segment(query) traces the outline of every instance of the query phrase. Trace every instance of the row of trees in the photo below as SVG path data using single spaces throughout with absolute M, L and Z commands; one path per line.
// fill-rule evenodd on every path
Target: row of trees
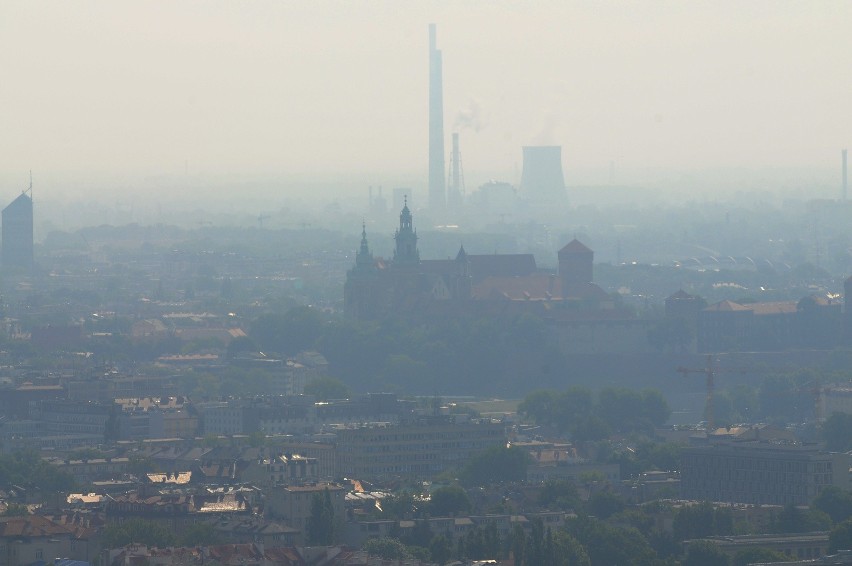
M 576 441 L 600 440 L 614 433 L 652 432 L 654 427 L 663 426 L 671 413 L 666 401 L 659 391 L 649 389 L 638 391 L 621 388 L 604 388 L 596 395 L 588 388 L 575 386 L 563 391 L 541 390 L 528 394 L 518 407 L 518 412 L 538 424 L 554 428 L 558 432 L 567 434 Z
M 505 559 L 512 555 L 517 566 L 592 566 L 587 551 L 572 534 L 564 530 L 553 531 L 545 528 L 540 518 L 531 522 L 528 534 L 520 525 L 516 525 L 508 536 L 502 537 L 493 523 L 483 526 L 476 526 L 453 544 L 450 533 L 433 534 L 426 521 L 418 521 L 411 534 L 400 537 L 388 537 L 368 540 L 363 548 L 373 555 L 392 560 L 416 558 L 442 564 L 452 560 L 478 560 Z
M 255 346 L 264 351 L 288 355 L 307 349 L 317 349 L 329 359 L 331 373 L 356 390 L 387 390 L 430 395 L 437 390 L 458 391 L 462 383 L 467 392 L 503 395 L 514 395 L 525 391 L 528 383 L 555 383 L 571 371 L 543 320 L 531 315 L 521 315 L 496 322 L 492 319 L 460 316 L 452 319 L 390 320 L 367 322 L 328 320 L 313 308 L 297 307 L 283 314 L 264 314 L 251 325 L 250 336 Z
M 540 525 L 533 524 L 528 535 L 516 529 L 509 537 L 500 538 L 492 526 L 476 527 L 456 545 L 448 545 L 448 538 L 430 530 L 428 516 L 443 516 L 470 512 L 470 500 L 460 487 L 441 488 L 432 495 L 432 504 L 417 503 L 412 497 L 390 498 L 384 502 L 387 517 L 415 519 L 415 528 L 405 534 L 396 534 L 393 539 L 375 543 L 377 552 L 391 548 L 399 551 L 398 556 L 416 556 L 424 559 L 451 556 L 457 558 L 481 559 L 506 557 L 511 552 L 521 564 L 560 564 L 560 555 L 587 556 L 590 564 L 659 564 L 672 560 L 683 560 L 683 564 L 746 564 L 759 560 L 779 559 L 780 554 L 764 549 L 744 550 L 729 561 L 713 544 L 691 544 L 689 553 L 682 558 L 683 541 L 751 532 L 751 526 L 737 523 L 730 508 L 716 508 L 709 501 L 672 509 L 671 504 L 661 502 L 640 507 L 629 506 L 622 496 L 606 489 L 594 492 L 585 502 L 579 495 L 577 484 L 563 479 L 546 483 L 540 493 L 538 503 L 542 508 L 573 509 L 579 518 L 569 522 L 564 530 L 551 532 L 538 530 Z M 787 506 L 771 518 L 766 531 L 781 534 L 831 530 L 831 550 L 852 547 L 852 492 L 833 487 L 824 490 L 809 509 Z M 658 527 L 662 516 L 672 516 L 672 528 L 669 533 Z M 558 548 L 557 557 L 550 552 Z
M 70 492 L 75 486 L 73 478 L 70 474 L 59 469 L 42 459 L 36 451 L 28 450 L 5 454 L 0 454 L 0 486 L 18 486 L 28 489 L 35 489 L 47 492 Z
M 135 518 L 119 523 L 111 524 L 104 529 L 103 538 L 105 548 L 118 548 L 133 543 L 139 543 L 160 548 L 172 546 L 191 546 L 216 544 L 217 538 L 215 531 L 211 525 L 203 524 L 196 524 L 185 526 L 178 531 L 174 531 L 155 521 Z

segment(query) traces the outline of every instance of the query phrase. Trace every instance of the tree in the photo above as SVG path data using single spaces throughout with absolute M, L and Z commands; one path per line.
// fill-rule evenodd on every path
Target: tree
M 591 566 L 591 561 L 586 550 L 575 537 L 568 533 L 560 530 L 553 535 L 553 553 L 550 564 L 554 566 Z
M 269 352 L 275 352 L 287 355 L 291 355 L 313 347 L 322 334 L 323 322 L 320 313 L 315 309 L 308 307 L 296 307 L 283 314 L 267 314 L 260 317 L 251 325 L 251 336 L 261 348 Z
M 409 547 L 413 546 L 418 547 L 427 548 L 434 537 L 428 517 L 415 521 L 414 526 L 402 541 Z
M 689 544 L 689 546 L 686 557 L 682 563 L 683 566 L 727 566 L 730 562 L 728 557 L 714 542 L 702 540 L 698 540 Z
M 439 564 L 444 564 L 450 559 L 452 551 L 451 543 L 447 536 L 442 534 L 434 536 L 430 542 L 429 547 L 430 558 L 432 562 Z
M 819 495 L 813 501 L 813 507 L 827 514 L 835 524 L 840 523 L 851 517 L 852 517 L 852 492 L 845 490 L 836 486 L 827 486 L 821 490 Z
M 412 557 L 404 545 L 397 539 L 386 537 L 381 538 L 372 538 L 367 540 L 362 547 L 369 555 L 375 556 L 389 560 L 402 560 Z
M 179 546 L 203 546 L 215 544 L 217 541 L 217 535 L 212 525 L 203 523 L 194 523 L 180 530 L 177 542 Z
M 551 506 L 561 509 L 566 509 L 575 508 L 579 503 L 579 495 L 576 484 L 572 481 L 563 479 L 552 479 L 545 482 L 543 487 L 539 495 L 538 503 L 547 508 Z
M 526 563 L 526 535 L 522 526 L 517 523 L 513 528 L 510 539 L 511 541 L 511 550 L 512 556 L 516 565 L 522 565 Z
M 257 346 L 251 338 L 247 336 L 239 336 L 230 341 L 226 349 L 226 354 L 229 359 L 234 358 L 241 354 L 257 351 Z
M 382 518 L 401 520 L 410 518 L 415 508 L 413 496 L 409 493 L 405 492 L 398 495 L 390 495 L 381 500 Z
M 314 395 L 318 401 L 327 401 L 330 399 L 348 399 L 351 395 L 351 391 L 349 387 L 340 380 L 329 376 L 320 376 L 312 379 L 305 385 L 304 390 L 305 395 Z
M 330 491 L 326 488 L 322 493 L 314 493 L 311 500 L 311 513 L 308 519 L 306 527 L 307 533 L 307 544 L 313 546 L 327 546 L 332 544 L 334 540 L 334 511 L 331 499 Z
M 852 450 L 852 414 L 834 412 L 823 424 L 821 430 L 822 437 L 826 444 L 826 449 L 830 451 L 845 452 Z
M 123 522 L 109 525 L 104 529 L 103 538 L 105 548 L 116 548 L 125 546 L 131 543 L 139 543 L 160 548 L 174 546 L 177 541 L 175 534 L 168 528 L 154 521 L 135 518 Z
M 431 516 L 442 517 L 458 515 L 469 512 L 471 508 L 471 502 L 465 490 L 458 486 L 449 486 L 436 489 L 431 495 L 428 508 Z
M 568 525 L 569 533 L 574 535 L 586 550 L 592 565 L 602 565 L 628 564 L 640 566 L 649 566 L 655 564 L 656 558 L 656 553 L 642 534 L 636 529 L 632 527 L 614 527 L 593 517 L 583 519 L 576 519 Z
M 824 530 L 829 530 L 831 523 L 831 519 L 827 514 L 815 508 L 809 509 L 797 507 L 792 504 L 788 504 L 771 523 L 771 530 L 776 533 L 793 533 L 810 532 Z
M 460 479 L 464 485 L 482 485 L 499 482 L 522 481 L 526 478 L 527 467 L 530 462 L 530 455 L 523 449 L 515 446 L 507 448 L 497 445 L 471 458 L 460 473 Z
M 0 455 L 0 485 L 18 485 L 30 489 L 37 489 L 48 492 L 68 492 L 74 489 L 74 481 L 72 476 L 43 460 L 38 453 L 32 450 L 27 450 L 5 455 Z
M 847 519 L 833 528 L 830 533 L 829 540 L 829 552 L 834 553 L 840 550 L 852 550 L 852 519 Z
M 154 471 L 154 464 L 148 457 L 138 454 L 131 454 L 128 459 L 128 464 L 127 468 L 129 472 L 139 477 L 143 475 Z
M 655 469 L 665 471 L 670 471 L 679 469 L 680 455 L 683 445 L 676 443 L 643 442 L 636 448 L 636 456 L 643 471 L 651 469 Z
M 717 535 L 721 536 L 733 534 L 733 519 L 729 509 L 715 509 L 711 503 L 703 502 L 698 504 L 681 507 L 675 515 L 673 523 L 674 539 L 680 541 Z
M 626 504 L 621 496 L 613 492 L 608 490 L 597 492 L 589 498 L 585 506 L 586 512 L 600 519 L 607 519 L 612 515 L 619 512 L 624 509 Z

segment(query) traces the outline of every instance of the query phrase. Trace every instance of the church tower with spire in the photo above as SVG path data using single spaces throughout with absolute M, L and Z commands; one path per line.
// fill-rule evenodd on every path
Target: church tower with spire
M 372 317 L 376 308 L 377 294 L 378 269 L 368 244 L 365 225 L 363 222 L 360 247 L 356 252 L 355 266 L 348 272 L 344 287 L 344 313 L 347 318 L 356 319 L 363 319 Z
M 372 254 L 369 249 L 366 233 L 366 228 L 365 223 L 362 223 L 362 235 L 360 247 L 356 254 L 356 261 L 355 270 L 368 270 L 374 268 L 374 260 Z
M 419 265 L 420 261 L 419 252 L 417 248 L 417 234 L 413 227 L 413 220 L 412 215 L 407 205 L 407 197 L 404 206 L 400 214 L 400 218 L 399 227 L 394 236 L 396 245 L 394 250 L 393 263 L 393 267 L 407 267 Z

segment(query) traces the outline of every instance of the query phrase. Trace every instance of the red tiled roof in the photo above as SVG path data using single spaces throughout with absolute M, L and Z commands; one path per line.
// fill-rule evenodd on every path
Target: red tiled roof
M 36 515 L 30 515 L 26 516 L 6 517 L 0 519 L 0 537 L 54 537 L 60 535 L 71 535 L 71 530 L 42 516 Z
M 560 278 L 550 274 L 539 272 L 523 277 L 490 276 L 485 278 L 472 289 L 472 296 L 476 299 L 493 299 L 497 298 L 518 299 L 541 299 L 557 297 L 561 296 L 561 283 Z
M 479 279 L 491 276 L 525 276 L 534 273 L 537 269 L 534 256 L 531 254 L 512 254 L 474 255 L 468 254 L 467 257 L 470 264 L 472 274 L 474 278 Z

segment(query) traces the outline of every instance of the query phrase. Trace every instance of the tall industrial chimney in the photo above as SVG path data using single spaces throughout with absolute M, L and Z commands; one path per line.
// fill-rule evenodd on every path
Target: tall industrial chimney
M 847 199 L 848 180 L 847 179 L 847 149 L 843 149 L 842 152 L 842 196 L 844 201 L 848 200 Z
M 444 173 L 445 175 L 444 150 L 442 78 L 442 56 L 441 51 L 437 49 L 436 30 L 436 24 L 429 24 L 429 165 L 428 180 L 430 209 L 434 212 L 442 212 L 445 207 L 446 191 Z
M 459 134 L 455 131 L 452 135 L 451 174 L 451 181 L 447 193 L 447 206 L 450 211 L 458 211 L 463 204 L 461 174 L 461 162 L 459 146 Z
M 523 166 L 521 182 L 521 187 L 526 198 L 534 203 L 551 204 L 557 204 L 564 203 L 566 199 L 565 184 L 561 159 L 561 146 L 524 146 L 523 151 Z

